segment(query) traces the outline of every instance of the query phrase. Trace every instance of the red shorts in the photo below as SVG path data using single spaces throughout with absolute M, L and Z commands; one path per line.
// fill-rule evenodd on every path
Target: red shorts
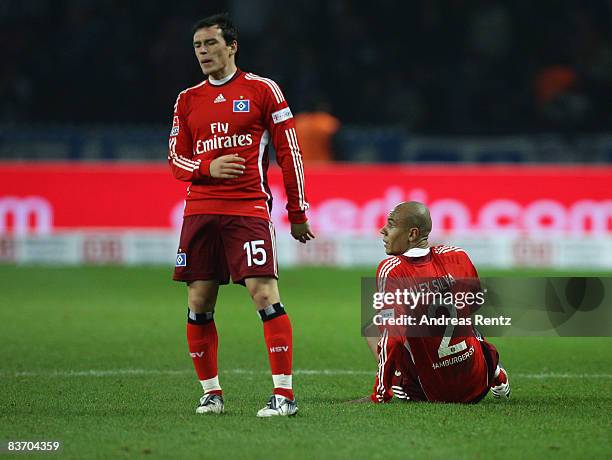
M 275 235 L 273 223 L 260 217 L 203 214 L 184 217 L 179 246 L 177 253 L 173 279 L 179 281 L 216 280 L 221 284 L 228 284 L 230 275 L 234 283 L 244 284 L 244 279 L 251 277 L 267 277 L 278 278 Z
M 426 401 L 428 399 L 421 385 L 418 374 L 409 353 L 406 348 L 402 346 L 401 351 L 396 357 L 395 362 L 395 372 L 392 381 L 392 391 L 396 397 L 409 401 Z M 477 396 L 467 403 L 476 403 L 483 399 L 489 391 L 489 387 L 494 378 L 493 376 L 499 361 L 499 355 L 495 347 L 483 338 L 477 332 L 477 337 L 486 363 L 487 381 L 489 385 Z M 445 401 L 448 402 L 458 402 L 456 401 Z

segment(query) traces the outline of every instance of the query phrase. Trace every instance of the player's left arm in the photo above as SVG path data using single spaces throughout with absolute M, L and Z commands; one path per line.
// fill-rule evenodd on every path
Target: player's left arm
M 276 153 L 277 161 L 282 171 L 287 199 L 287 208 L 289 220 L 291 224 L 291 234 L 297 240 L 303 243 L 315 237 L 311 230 L 307 221 L 306 211 L 309 207 L 305 191 L 305 182 L 303 161 L 296 130 L 293 115 L 281 90 L 275 82 L 268 80 L 269 84 L 265 85 L 263 110 L 266 123 Z

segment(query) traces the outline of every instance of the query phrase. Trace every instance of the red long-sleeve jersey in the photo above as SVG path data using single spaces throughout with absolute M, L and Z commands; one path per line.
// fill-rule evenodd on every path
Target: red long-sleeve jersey
M 303 162 L 291 111 L 279 86 L 272 80 L 238 70 L 234 76 L 224 84 L 216 85 L 207 80 L 180 93 L 175 104 L 173 120 L 170 136 L 168 160 L 175 178 L 192 183 L 188 188 L 184 215 L 213 214 L 252 216 L 270 219 L 272 196 L 267 182 L 268 156 L 268 147 L 271 142 L 274 147 L 278 163 L 282 170 L 287 198 L 287 209 L 290 223 L 302 223 L 307 220 L 305 212 L 309 206 L 305 195 Z M 244 158 L 246 168 L 243 175 L 233 179 L 218 179 L 210 176 L 210 163 L 217 157 L 235 153 Z
M 422 336 L 403 336 L 391 327 L 382 328 L 382 337 L 378 345 L 379 361 L 378 371 L 371 399 L 375 402 L 383 402 L 393 398 L 392 383 L 394 373 L 398 367 L 397 359 L 404 359 L 408 355 L 411 361 L 408 365 L 416 370 L 421 388 L 429 401 L 458 402 L 469 402 L 481 395 L 489 386 L 487 364 L 476 333 L 471 326 L 457 328 L 440 326 Z M 378 292 L 393 292 L 397 289 L 416 288 L 434 292 L 448 292 L 453 290 L 453 280 L 464 280 L 474 291 L 479 290 L 478 273 L 467 255 L 461 248 L 441 245 L 433 247 L 425 254 L 420 253 L 416 256 L 404 255 L 390 257 L 380 262 L 377 273 Z M 467 317 L 473 309 L 469 308 L 454 311 L 461 317 Z M 415 310 L 420 314 L 429 307 L 425 305 Z

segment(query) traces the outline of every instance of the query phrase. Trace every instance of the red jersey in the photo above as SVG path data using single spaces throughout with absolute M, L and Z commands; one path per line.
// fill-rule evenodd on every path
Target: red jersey
M 272 196 L 267 182 L 268 156 L 268 147 L 271 142 L 274 147 L 278 163 L 282 170 L 288 203 L 287 207 L 290 223 L 302 223 L 307 220 L 305 212 L 308 208 L 304 187 L 304 169 L 292 113 L 279 86 L 272 80 L 237 70 L 233 77 L 225 83 L 217 85 L 208 80 L 181 92 L 176 101 L 169 143 L 169 163 L 175 178 L 192 183 L 188 188 L 184 215 L 209 214 L 252 216 L 270 219 Z M 238 154 L 245 159 L 245 172 L 235 179 L 219 179 L 210 176 L 210 164 L 215 158 L 228 154 Z
M 482 394 L 489 386 L 487 365 L 479 340 L 471 326 L 460 328 L 461 334 L 453 334 L 453 326 L 434 328 L 438 332 L 421 337 L 405 336 L 395 336 L 385 329 L 378 347 L 379 355 L 379 367 L 372 397 L 375 402 L 388 401 L 392 396 L 391 383 L 396 367 L 393 357 L 407 355 L 398 351 L 395 347 L 406 347 L 412 361 L 411 365 L 416 371 L 421 388 L 429 401 L 460 402 L 470 402 Z M 419 287 L 431 292 L 452 292 L 452 280 L 467 279 L 475 280 L 479 287 L 477 271 L 465 251 L 457 247 L 440 245 L 427 249 L 413 249 L 402 255 L 388 258 L 380 263 L 377 272 L 378 291 L 383 292 L 392 292 L 397 288 Z M 469 308 L 460 313 L 465 316 L 469 316 Z

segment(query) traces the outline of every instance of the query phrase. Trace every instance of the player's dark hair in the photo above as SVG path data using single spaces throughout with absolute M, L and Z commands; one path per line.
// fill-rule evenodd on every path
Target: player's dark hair
M 216 26 L 220 28 L 222 32 L 222 35 L 227 45 L 229 45 L 234 41 L 238 41 L 238 33 L 237 29 L 228 13 L 218 13 L 220 14 L 215 14 L 202 19 L 195 23 L 192 29 L 192 35 L 200 29 Z

